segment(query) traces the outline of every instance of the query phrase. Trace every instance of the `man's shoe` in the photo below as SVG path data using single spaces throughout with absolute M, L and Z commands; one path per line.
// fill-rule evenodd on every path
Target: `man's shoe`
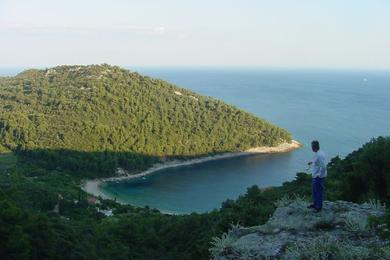
M 314 209 L 314 213 L 319 213 L 321 210 L 322 209 L 312 208 Z
M 316 208 L 314 206 L 314 204 L 310 204 L 312 205 L 307 206 L 308 209 L 312 208 Z

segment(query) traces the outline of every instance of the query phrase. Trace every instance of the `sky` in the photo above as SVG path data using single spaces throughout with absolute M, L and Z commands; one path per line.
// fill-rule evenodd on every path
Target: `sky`
M 64 64 L 95 64 L 106 63 L 122 66 L 219 66 L 308 68 L 390 69 L 390 0 L 272 0 L 267 1 L 257 0 L 142 0 L 12 0 L 0 0 L 0 67 L 46 67 Z

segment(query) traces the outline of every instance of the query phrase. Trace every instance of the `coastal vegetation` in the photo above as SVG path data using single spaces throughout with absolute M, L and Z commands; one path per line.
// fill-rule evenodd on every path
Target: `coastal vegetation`
M 14 77 L 0 77 L 0 151 L 11 151 L 38 160 L 50 168 L 66 168 L 85 176 L 108 176 L 113 174 L 115 169 L 120 167 L 132 172 L 147 169 L 156 162 L 172 158 L 190 158 L 219 153 L 240 151 L 259 146 L 272 146 L 291 141 L 291 135 L 284 130 L 235 107 L 209 97 L 205 97 L 158 79 L 152 78 L 114 66 L 104 64 L 85 66 L 60 66 L 49 69 L 38 70 L 34 69 L 27 70 Z
M 204 214 L 168 215 L 147 207 L 141 208 L 92 197 L 80 188 L 81 179 L 111 176 L 118 167 L 134 172 L 145 170 L 156 162 L 174 158 L 184 159 L 219 153 L 241 151 L 258 146 L 272 146 L 291 141 L 290 134 L 284 130 L 241 110 L 208 97 L 201 96 L 163 81 L 139 75 L 120 68 L 106 65 L 90 66 L 61 66 L 45 70 L 28 70 L 14 77 L 0 77 L 0 255 L 2 259 L 207 259 L 211 257 L 209 249 L 214 237 L 218 237 L 229 230 L 232 224 L 238 224 L 245 227 L 265 224 L 277 206 L 286 202 L 286 195 L 294 194 L 299 198 L 310 197 L 311 176 L 303 172 L 298 173 L 293 181 L 286 182 L 280 187 L 260 189 L 256 186 L 249 187 L 246 193 L 235 200 L 226 200 L 220 208 Z M 344 158 L 335 157 L 329 162 L 326 199 L 332 201 L 343 199 L 356 202 L 370 201 L 377 207 L 390 203 L 390 137 L 377 137 Z M 390 211 L 385 216 L 369 220 L 371 225 L 379 229 L 381 236 L 389 239 Z
M 220 208 L 208 213 L 200 214 L 194 213 L 187 215 L 167 215 L 148 207 L 139 208 L 128 205 L 121 205 L 109 200 L 100 200 L 100 202 L 91 202 L 89 197 L 79 188 L 79 181 L 69 170 L 63 169 L 52 170 L 43 168 L 33 160 L 18 156 L 18 161 L 6 157 L 7 167 L 3 167 L 0 174 L 0 236 L 1 240 L 0 251 L 4 259 L 43 259 L 48 258 L 65 259 L 80 258 L 113 259 L 206 259 L 210 257 L 209 249 L 213 237 L 219 236 L 230 229 L 232 223 L 238 223 L 242 226 L 252 226 L 264 224 L 275 210 L 276 206 L 284 201 L 286 195 L 296 194 L 298 198 L 310 196 L 310 175 L 302 172 L 297 174 L 296 179 L 279 187 L 262 190 L 255 186 L 248 188 L 247 193 L 236 200 L 226 200 Z M 332 159 L 328 166 L 329 175 L 327 181 L 327 200 L 349 200 L 361 202 L 373 199 L 389 203 L 389 185 L 390 137 L 377 137 L 343 159 L 337 157 Z M 390 233 L 387 228 L 390 223 L 389 211 L 382 217 L 370 220 L 370 224 L 381 230 L 380 234 L 385 238 L 390 238 Z M 355 189 L 361 189 L 354 182 L 346 183 L 352 175 L 367 184 L 366 189 L 356 194 Z M 385 194 L 376 189 L 376 179 L 384 179 Z M 112 209 L 113 216 L 106 216 L 103 211 Z M 373 178 L 371 169 L 375 169 L 377 175 Z

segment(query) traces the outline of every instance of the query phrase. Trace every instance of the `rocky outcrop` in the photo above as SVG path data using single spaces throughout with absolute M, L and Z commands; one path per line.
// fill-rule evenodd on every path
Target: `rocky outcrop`
M 329 202 L 324 203 L 323 210 L 318 214 L 307 208 L 307 203 L 299 199 L 292 200 L 284 199 L 278 202 L 277 208 L 272 217 L 264 225 L 248 228 L 233 226 L 231 230 L 220 237 L 214 239 L 210 250 L 214 258 L 222 260 L 233 259 L 351 259 L 385 259 L 390 256 L 390 248 L 387 241 L 382 240 L 378 237 L 374 228 L 370 227 L 368 220 L 369 216 L 380 216 L 384 214 L 384 206 L 377 202 L 366 203 L 361 205 L 343 201 Z

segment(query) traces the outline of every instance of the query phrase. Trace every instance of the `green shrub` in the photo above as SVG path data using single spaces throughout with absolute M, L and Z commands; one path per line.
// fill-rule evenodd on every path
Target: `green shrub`
M 287 247 L 284 255 L 282 259 L 302 259 L 321 260 L 338 259 L 349 260 L 364 259 L 368 259 L 373 252 L 368 249 L 364 247 L 354 246 L 348 244 L 330 235 L 324 235 L 314 239 L 311 241 L 303 243 L 304 242 L 295 243 L 292 245 Z

